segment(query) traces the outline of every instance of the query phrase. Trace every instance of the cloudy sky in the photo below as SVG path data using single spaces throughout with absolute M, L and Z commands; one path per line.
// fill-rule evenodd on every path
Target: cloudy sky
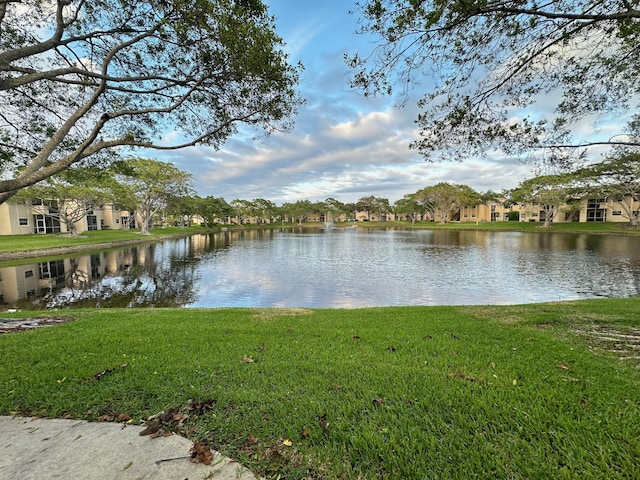
M 194 175 L 196 190 L 200 196 L 213 195 L 227 200 L 265 198 L 278 204 L 305 199 L 316 201 L 332 197 L 344 202 L 352 202 L 369 195 L 387 198 L 393 203 L 407 193 L 441 182 L 466 184 L 481 192 L 515 187 L 521 181 L 532 176 L 532 167 L 512 158 L 499 157 L 466 161 L 462 163 L 427 163 L 407 145 L 418 136 L 414 121 L 417 115 L 415 103 L 410 101 L 404 109 L 395 107 L 393 98 L 366 98 L 349 87 L 346 67 L 343 58 L 344 53 L 367 52 L 372 48 L 371 39 L 355 34 L 358 18 L 348 12 L 355 7 L 352 0 L 326 0 L 319 2 L 300 0 L 266 0 L 293 63 L 301 60 L 305 68 L 299 87 L 300 92 L 307 102 L 300 110 L 294 130 L 286 134 L 279 133 L 257 140 L 247 133 L 233 136 L 217 151 L 205 148 L 195 148 L 174 152 L 163 158 Z

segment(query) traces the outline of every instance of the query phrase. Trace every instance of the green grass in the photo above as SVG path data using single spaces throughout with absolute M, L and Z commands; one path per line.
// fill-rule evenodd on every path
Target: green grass
M 637 462 L 640 457 L 640 364 L 637 359 L 620 360 L 600 338 L 600 331 L 636 334 L 640 328 L 640 298 L 499 307 L 401 307 L 343 310 L 216 309 L 98 310 L 63 312 L 77 320 L 68 324 L 0 336 L 0 413 L 93 419 L 128 414 L 137 422 L 166 409 L 192 406 L 181 410 L 190 417 L 172 429 L 204 442 L 268 478 L 302 479 L 513 478 L 637 478 Z M 26 311 L 12 316 L 34 315 Z
M 17 252 L 43 249 L 71 247 L 115 242 L 132 241 L 151 241 L 159 237 L 189 234 L 206 230 L 199 227 L 182 228 L 178 227 L 171 227 L 161 228 L 157 227 L 150 230 L 150 236 L 140 236 L 140 229 L 128 230 L 105 230 L 84 232 L 75 238 L 67 234 L 56 234 L 4 235 L 0 236 L 0 253 Z
M 548 232 L 584 233 L 607 234 L 640 234 L 640 229 L 629 228 L 628 223 L 604 222 L 595 222 L 581 223 L 577 222 L 557 223 L 553 224 L 549 227 L 545 227 L 539 222 L 486 222 L 482 223 L 470 222 L 451 222 L 444 224 L 436 222 L 420 222 L 414 223 L 398 221 L 389 222 L 358 222 L 354 224 L 362 228 L 401 228 L 424 229 L 452 229 L 502 231 Z

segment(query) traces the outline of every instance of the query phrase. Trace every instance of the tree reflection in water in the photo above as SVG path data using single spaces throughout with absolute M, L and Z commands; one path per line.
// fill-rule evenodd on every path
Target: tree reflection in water
M 636 296 L 640 294 L 640 245 L 636 236 L 588 235 L 581 234 L 422 230 L 372 230 L 334 227 L 328 230 L 294 228 L 272 229 L 241 229 L 201 234 L 136 247 L 38 263 L 0 268 L 0 308 L 41 309 L 50 308 L 149 307 L 233 307 L 260 306 L 338 308 L 392 305 L 440 305 L 525 303 L 599 297 Z
M 198 258 L 182 258 L 178 255 L 170 255 L 163 258 L 156 255 L 158 245 L 150 244 L 117 252 L 118 260 L 113 272 L 100 266 L 108 264 L 113 268 L 113 260 L 107 261 L 109 252 L 96 255 L 77 257 L 65 259 L 64 277 L 49 278 L 46 287 L 18 301 L 16 307 L 22 309 L 40 309 L 63 308 L 71 306 L 75 308 L 154 307 L 176 307 L 191 303 L 197 299 L 194 287 L 199 278 L 197 266 L 199 262 Z

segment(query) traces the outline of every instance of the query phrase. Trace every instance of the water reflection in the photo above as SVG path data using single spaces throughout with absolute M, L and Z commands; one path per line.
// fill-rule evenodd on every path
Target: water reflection
M 189 306 L 194 307 L 253 306 L 354 307 L 389 305 L 480 304 L 525 303 L 605 296 L 614 298 L 640 295 L 640 239 L 636 237 L 532 233 L 426 230 L 419 231 L 354 229 L 333 227 L 329 229 L 304 229 L 231 230 L 32 264 L 0 268 L 0 307 L 21 309 L 79 307 Z

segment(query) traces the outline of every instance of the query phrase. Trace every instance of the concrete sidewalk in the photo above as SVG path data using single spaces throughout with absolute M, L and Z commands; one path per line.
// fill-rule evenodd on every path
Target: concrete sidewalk
M 130 479 L 177 480 L 215 479 L 220 480 L 256 480 L 255 476 L 240 465 L 215 452 L 211 466 L 193 463 L 189 460 L 192 441 L 177 435 L 154 438 L 138 434 L 146 427 L 113 423 L 95 423 L 77 420 L 57 419 L 40 419 L 0 416 L 0 480 L 66 479 L 75 480 L 126 480 Z

